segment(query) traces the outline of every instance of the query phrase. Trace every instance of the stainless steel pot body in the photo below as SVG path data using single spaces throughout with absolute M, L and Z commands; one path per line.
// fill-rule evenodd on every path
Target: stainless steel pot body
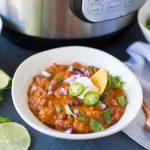
M 117 31 L 124 28 L 132 22 L 135 17 L 136 12 L 140 6 L 144 3 L 145 0 L 84 0 L 80 0 L 81 9 L 81 11 L 85 11 L 86 4 L 88 11 L 94 12 L 93 16 L 89 13 L 93 17 L 100 17 L 104 18 L 97 22 L 93 22 L 85 20 L 83 20 L 72 12 L 70 5 L 70 0 L 0 0 L 0 14 L 4 21 L 5 25 L 11 29 L 24 34 L 33 36 L 37 37 L 57 39 L 72 39 L 87 38 L 101 36 L 109 34 Z M 100 15 L 95 14 L 96 10 L 97 12 L 101 11 L 99 8 L 103 10 Z M 124 8 L 127 3 L 129 8 Z M 101 6 L 102 6 L 97 9 L 97 6 Z M 78 0 L 71 0 L 77 2 Z M 75 6 L 71 7 L 74 9 Z M 108 11 L 112 9 L 113 11 Z M 128 11 L 123 10 L 128 9 Z M 132 7 L 132 10 L 129 9 Z M 107 16 L 107 19 L 104 17 Z M 117 16 L 113 15 L 116 14 Z M 75 2 L 72 3 L 75 4 Z M 118 9 L 115 8 L 118 7 Z

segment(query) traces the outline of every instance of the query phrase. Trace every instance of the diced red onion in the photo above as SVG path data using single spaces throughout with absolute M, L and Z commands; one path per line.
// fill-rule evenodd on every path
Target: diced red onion
M 63 82 L 66 84 L 70 84 L 71 80 L 70 82 L 70 78 L 66 78 Z
M 82 77 L 81 71 L 80 73 L 78 70 L 73 70 L 71 73 L 71 74 L 76 75 L 81 74 Z
M 69 84 L 73 82 L 77 79 L 83 76 L 80 75 L 82 74 L 79 74 L 71 76 L 70 77 L 65 79 L 63 82 L 67 84 Z
M 64 128 L 64 125 L 62 123 L 62 119 L 59 119 L 55 121 L 55 124 L 59 125 L 61 128 Z
M 52 85 L 48 86 L 48 93 L 49 95 L 52 94 L 52 86 L 50 86 Z
M 44 70 L 41 72 L 44 77 L 48 78 L 52 75 L 51 74 L 47 72 Z
M 67 95 L 67 90 L 65 88 L 61 88 L 59 92 L 61 95 Z
M 76 116 L 77 115 L 79 111 L 77 111 L 79 110 L 75 108 L 74 110 L 73 108 L 73 112 Z
M 91 77 L 89 71 L 88 70 L 84 72 L 84 76 L 88 78 L 90 78 Z
M 75 80 L 84 76 L 82 74 L 78 74 L 70 77 Z
M 36 91 L 37 89 L 37 87 L 33 85 L 31 89 L 31 91 Z
M 104 103 L 100 103 L 102 104 L 99 104 L 100 109 L 102 109 L 102 110 L 106 108 L 106 105 Z
M 64 132 L 64 133 L 71 134 L 72 132 L 72 128 L 68 129 L 65 131 Z
M 52 90 L 49 90 L 48 93 L 50 96 L 52 94 Z

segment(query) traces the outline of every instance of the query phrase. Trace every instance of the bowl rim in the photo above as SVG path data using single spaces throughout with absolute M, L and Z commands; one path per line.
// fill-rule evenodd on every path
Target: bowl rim
M 55 137 L 63 139 L 78 140 L 97 139 L 95 138 L 105 137 L 111 135 L 120 131 L 125 128 L 135 119 L 139 112 L 142 105 L 143 99 L 143 95 L 142 88 L 137 78 L 136 77 L 128 67 L 122 62 L 121 61 L 110 54 L 105 52 L 104 51 L 89 47 L 81 46 L 66 46 L 62 47 L 51 49 L 41 52 L 40 52 L 29 57 L 22 62 L 17 69 L 14 75 L 12 85 L 12 97 L 15 108 L 16 109 L 18 113 L 25 122 L 34 129 L 44 134 Z M 129 120 L 126 124 L 122 124 L 118 127 L 108 131 L 92 133 L 82 134 L 67 134 L 67 136 L 66 137 L 66 133 L 61 132 L 54 130 L 52 130 L 48 132 L 47 130 L 40 126 L 34 126 L 36 125 L 32 122 L 29 122 L 28 118 L 23 114 L 21 113 L 20 108 L 19 108 L 15 99 L 14 90 L 15 87 L 14 87 L 16 79 L 16 75 L 18 71 L 19 71 L 22 66 L 22 64 L 26 63 L 27 61 L 32 60 L 32 57 L 35 57 L 44 53 L 46 53 L 50 51 L 52 52 L 55 51 L 59 51 L 62 49 L 69 49 L 67 48 L 72 49 L 80 49 L 84 48 L 89 49 L 93 51 L 102 53 L 113 59 L 114 59 L 120 62 L 133 76 L 139 87 L 139 94 L 142 97 L 138 98 L 140 99 L 140 104 L 138 108 L 138 110 L 134 115 L 134 117 Z
M 148 6 L 146 5 L 149 4 L 150 6 L 150 1 L 148 0 L 144 3 L 144 4 L 139 10 L 138 12 L 137 19 L 139 25 L 141 29 L 148 33 L 148 31 L 150 35 L 150 30 L 146 28 L 146 27 L 141 20 L 141 15 L 143 12 L 143 9 Z M 143 14 L 143 15 L 144 15 L 145 14 Z

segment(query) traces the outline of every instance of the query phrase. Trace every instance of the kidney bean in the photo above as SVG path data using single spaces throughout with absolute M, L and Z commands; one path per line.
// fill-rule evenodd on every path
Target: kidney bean
M 70 102 L 69 100 L 67 104 L 70 106 L 81 106 L 82 104 L 83 103 L 79 100 L 70 100 Z
M 119 121 L 116 120 L 111 121 L 111 125 L 110 123 L 111 126 L 117 123 Z
M 108 108 L 110 112 L 111 115 L 115 113 L 115 109 L 113 108 Z
M 98 119 L 100 123 L 100 124 L 104 124 L 105 122 L 102 116 L 101 115 L 99 119 Z

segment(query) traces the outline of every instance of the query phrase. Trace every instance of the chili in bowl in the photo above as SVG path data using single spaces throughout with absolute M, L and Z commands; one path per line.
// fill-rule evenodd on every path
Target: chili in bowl
M 121 130 L 131 123 L 138 113 L 141 107 L 143 97 L 141 87 L 138 81 L 132 72 L 121 62 L 112 56 L 102 51 L 96 50 L 92 48 L 73 46 L 71 47 L 64 47 L 39 53 L 29 58 L 22 63 L 17 70 L 14 76 L 12 86 L 12 91 L 13 101 L 16 109 L 22 118 L 31 126 L 42 133 L 59 138 L 70 139 L 90 139 L 108 136 Z
M 54 129 L 62 132 L 69 133 L 87 133 L 103 131 L 118 122 L 123 114 L 124 113 L 127 102 L 125 93 L 122 88 L 123 84 L 122 79 L 118 76 L 113 76 L 103 69 L 91 66 L 85 66 L 77 62 L 70 65 L 58 64 L 55 63 L 47 69 L 42 71 L 40 75 L 35 76 L 33 81 L 29 88 L 28 95 L 28 103 L 31 110 L 34 114 L 41 122 Z M 101 93 L 98 92 L 103 89 Z M 99 81 L 99 86 L 97 85 Z

